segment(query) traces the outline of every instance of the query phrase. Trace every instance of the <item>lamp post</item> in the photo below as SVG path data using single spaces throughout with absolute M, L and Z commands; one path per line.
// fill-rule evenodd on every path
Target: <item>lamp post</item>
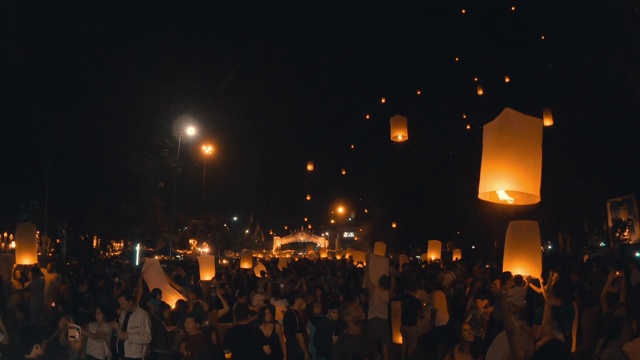
M 336 210 L 337 214 L 338 212 L 337 218 L 338 226 L 338 230 L 336 236 L 336 241 L 335 250 L 338 251 L 340 246 L 339 242 L 341 227 L 341 218 L 345 211 L 345 210 L 344 206 L 340 205 L 339 205 Z
M 213 155 L 214 149 L 213 145 L 207 144 L 205 144 L 201 146 L 201 150 L 204 156 L 203 163 L 202 189 L 202 211 L 204 215 L 205 209 L 205 190 L 206 168 L 206 164 L 207 158 L 208 158 Z
M 178 144 L 176 158 L 173 166 L 174 188 L 173 186 L 172 202 L 170 222 L 169 253 L 169 263 L 172 259 L 172 245 L 174 234 L 174 224 L 175 212 L 177 193 L 177 176 L 176 167 L 178 164 L 180 157 L 180 152 L 182 137 L 186 135 L 190 137 L 194 136 L 197 132 L 195 126 L 187 126 L 184 130 L 180 130 L 177 135 L 178 137 Z

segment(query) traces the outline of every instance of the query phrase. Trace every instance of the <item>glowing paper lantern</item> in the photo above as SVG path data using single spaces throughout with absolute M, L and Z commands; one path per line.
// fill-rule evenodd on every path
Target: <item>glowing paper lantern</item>
M 307 247 L 307 252 L 306 250 L 307 254 L 309 254 L 315 252 L 315 246 L 312 244 L 308 244 Z
M 538 118 L 526 115 L 506 107 L 496 118 L 483 126 L 483 145 L 478 196 L 481 200 L 497 203 L 515 205 L 528 205 L 540 202 L 541 173 L 542 169 L 542 121 Z
M 506 75 L 505 75 L 504 79 L 505 83 L 509 83 L 510 81 L 510 77 Z
M 15 244 L 15 256 L 16 264 L 21 265 L 32 265 L 38 263 L 37 252 L 36 231 L 36 225 L 32 223 L 21 223 L 16 227 Z
M 320 258 L 326 258 L 328 257 L 328 253 L 327 248 L 321 248 L 319 252 Z
M 392 141 L 399 142 L 403 142 L 409 139 L 407 123 L 407 118 L 398 114 L 390 118 L 390 137 Z
M 453 250 L 453 253 L 452 258 L 455 262 L 457 260 L 461 260 L 462 258 L 462 253 L 461 249 L 457 248 Z
M 503 271 L 510 271 L 514 276 L 519 274 L 526 278 L 530 275 L 537 278 L 541 276 L 542 272 L 542 256 L 539 226 L 537 221 L 517 220 L 509 223 L 506 233 L 505 240 L 503 262 Z
M 384 275 L 389 275 L 389 258 L 374 254 L 372 254 L 368 257 L 367 266 L 369 274 L 369 279 L 373 284 L 377 285 L 381 276 Z M 366 285 L 363 280 L 363 286 L 367 286 Z
M 186 299 L 179 291 L 172 287 L 167 279 L 168 275 L 164 271 L 158 259 L 152 258 L 146 258 L 141 271 L 143 278 L 149 289 L 158 288 L 162 290 L 162 300 L 172 307 L 174 307 L 176 302 L 181 299 L 186 301 Z
M 261 271 L 267 272 L 267 270 L 265 266 L 262 262 L 258 261 L 256 266 L 254 268 L 254 273 L 259 279 L 261 276 Z
M 306 196 L 306 200 L 311 200 L 311 194 L 307 194 Z
M 241 251 L 240 266 L 240 268 L 245 269 L 251 269 L 253 266 L 253 254 L 252 250 L 249 250 L 245 249 Z
M 428 244 L 427 256 L 430 261 L 440 260 L 441 258 L 442 246 L 442 242 L 438 240 L 430 240 L 429 239 Z
M 314 162 L 312 161 L 308 161 L 307 164 L 307 168 L 306 166 L 307 171 L 311 171 L 310 172 L 314 170 Z
M 546 126 L 552 126 L 554 122 L 553 123 L 553 119 L 552 110 L 549 108 L 545 108 L 543 111 L 543 125 Z
M 393 343 L 398 344 L 402 344 L 402 337 L 400 329 L 401 327 L 401 301 L 391 301 L 391 319 L 392 339 Z
M 368 264 L 367 263 L 367 261 L 366 257 L 367 253 L 363 251 L 357 250 L 353 250 L 352 248 L 352 252 L 351 256 L 353 257 L 353 263 L 356 264 L 361 263 L 364 265 Z
M 384 256 L 385 256 L 386 252 L 386 244 L 383 242 L 375 242 L 374 244 L 374 248 L 373 252 L 375 255 Z
M 476 89 L 477 91 L 477 95 L 481 95 L 480 96 L 484 94 L 484 92 L 482 86 L 478 85 Z
M 198 260 L 200 276 L 200 281 L 209 281 L 215 277 L 216 270 L 215 261 L 215 256 L 211 255 L 202 255 L 198 256 Z

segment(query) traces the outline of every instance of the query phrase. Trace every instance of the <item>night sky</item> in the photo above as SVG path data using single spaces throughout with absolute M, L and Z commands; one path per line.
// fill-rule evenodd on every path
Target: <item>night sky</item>
M 305 215 L 317 233 L 329 229 L 330 210 L 341 200 L 355 216 L 353 224 L 369 227 L 371 241 L 382 240 L 405 245 L 439 239 L 486 246 L 503 237 L 509 220 L 538 220 L 545 240 L 554 240 L 557 232 L 584 239 L 584 226 L 603 228 L 607 199 L 638 193 L 640 86 L 640 14 L 638 1 L 586 2 L 564 7 L 552 1 L 435 1 L 424 4 L 254 3 L 123 3 L 34 5 L 17 2 L 1 4 L 3 135 L 2 227 L 9 232 L 28 215 L 42 227 L 46 207 L 48 227 L 66 226 L 71 231 L 120 238 L 124 228 L 146 220 L 152 212 L 169 213 L 173 184 L 170 160 L 177 155 L 176 121 L 187 118 L 197 122 L 198 137 L 181 141 L 176 211 L 195 216 L 205 211 L 223 217 L 238 216 L 243 227 L 251 215 L 266 233 L 271 228 L 280 236 L 305 225 Z M 511 207 L 486 203 L 477 198 L 482 146 L 482 127 L 507 107 L 540 118 L 545 107 L 552 108 L 555 125 L 544 129 L 541 203 L 529 206 Z M 389 140 L 389 117 L 399 113 L 409 118 L 409 141 L 399 144 Z M 202 205 L 203 158 L 198 147 L 206 140 L 216 145 L 215 155 L 206 162 L 205 209 Z M 315 172 L 305 171 L 308 160 L 315 162 Z M 475 94 L 478 83 L 484 87 L 484 96 Z

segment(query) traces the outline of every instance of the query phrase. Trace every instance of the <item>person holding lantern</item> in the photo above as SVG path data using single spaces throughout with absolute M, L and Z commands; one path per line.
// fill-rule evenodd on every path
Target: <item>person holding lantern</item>
M 638 237 L 636 233 L 635 224 L 635 219 L 629 215 L 629 210 L 628 205 L 622 204 L 619 209 L 619 216 L 613 219 L 611 229 L 612 239 L 614 244 L 618 244 L 624 242 L 629 242 L 636 241 Z

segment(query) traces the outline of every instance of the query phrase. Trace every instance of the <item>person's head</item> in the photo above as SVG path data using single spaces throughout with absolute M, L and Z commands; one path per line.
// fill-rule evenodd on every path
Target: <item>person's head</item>
M 123 291 L 118 297 L 118 302 L 120 307 L 122 311 L 128 312 L 134 309 L 135 305 L 136 305 L 135 300 L 135 298 L 132 292 L 128 291 Z
M 274 321 L 275 317 L 275 312 L 276 310 L 274 305 L 270 304 L 266 304 L 259 308 L 257 316 L 257 320 L 258 324 L 272 323 Z
M 508 289 L 513 287 L 514 285 L 514 277 L 510 271 L 505 271 L 501 273 L 500 278 L 500 285 L 505 288 Z
M 328 303 L 327 308 L 327 317 L 332 321 L 338 321 L 339 319 L 339 309 L 341 304 L 338 300 L 333 300 Z
M 159 312 L 162 319 L 169 320 L 171 317 L 171 307 L 165 302 L 161 302 L 159 308 Z
M 366 319 L 366 315 L 361 307 L 357 301 L 350 301 L 341 305 L 339 309 L 339 318 L 343 320 L 348 326 L 358 326 L 363 324 Z
M 249 319 L 250 315 L 250 310 L 247 303 L 237 303 L 235 306 L 234 313 L 236 322 L 237 321 L 244 321 Z
M 16 267 L 13 272 L 13 279 L 17 280 L 21 280 L 22 276 L 22 274 L 19 268 Z
M 96 306 L 95 313 L 95 317 L 97 322 L 103 322 L 107 323 L 113 321 L 115 317 L 115 312 L 110 306 L 103 304 L 99 304 L 101 305 Z
M 524 279 L 523 275 L 519 274 L 518 274 L 513 277 L 515 286 L 520 287 L 524 286 Z
M 56 272 L 55 262 L 49 262 L 47 265 L 46 269 L 49 274 L 52 274 Z
M 236 292 L 236 299 L 238 303 L 248 303 L 248 294 L 246 290 L 244 289 L 238 289 Z
M 151 299 L 160 300 L 162 299 L 162 290 L 159 288 L 153 288 L 150 293 L 150 297 Z
M 22 356 L 27 359 L 35 359 L 43 357 L 46 352 L 46 337 L 39 326 L 32 325 L 28 325 L 19 332 L 19 340 L 18 347 Z
M 306 298 L 305 294 L 297 290 L 293 290 L 286 293 L 286 299 L 289 304 L 289 307 L 291 307 L 298 310 L 302 310 L 306 308 Z
M 462 323 L 460 329 L 460 342 L 463 343 L 470 343 L 474 342 L 475 338 L 475 335 L 473 330 L 470 324 L 466 323 Z
M 195 334 L 199 332 L 200 332 L 200 328 L 202 320 L 200 315 L 196 312 L 190 312 L 186 314 L 184 322 L 184 329 L 187 334 Z

